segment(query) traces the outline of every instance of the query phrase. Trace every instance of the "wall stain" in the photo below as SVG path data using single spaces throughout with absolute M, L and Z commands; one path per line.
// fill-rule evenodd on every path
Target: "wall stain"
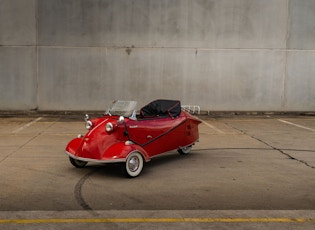
M 126 50 L 125 50 L 128 55 L 130 55 L 132 51 L 132 48 L 134 48 L 133 44 L 131 47 L 127 47 Z

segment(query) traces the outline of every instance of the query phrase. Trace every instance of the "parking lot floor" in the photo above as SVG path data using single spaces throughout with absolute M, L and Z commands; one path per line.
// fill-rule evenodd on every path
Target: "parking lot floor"
M 65 146 L 72 138 L 85 133 L 84 122 L 75 116 L 49 116 L 41 114 L 37 116 L 0 116 L 0 229 L 57 229 L 93 228 L 119 229 L 231 229 L 315 229 L 315 116 L 223 116 L 219 117 L 209 116 L 198 116 L 203 121 L 199 126 L 200 139 L 188 156 L 182 156 L 173 151 L 155 158 L 148 162 L 140 176 L 133 179 L 127 179 L 122 176 L 119 166 L 110 164 L 89 164 L 83 169 L 73 168 L 64 152 Z

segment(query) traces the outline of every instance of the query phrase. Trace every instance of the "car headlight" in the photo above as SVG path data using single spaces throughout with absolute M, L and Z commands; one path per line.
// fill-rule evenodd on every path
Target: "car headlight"
M 86 123 L 86 129 L 88 129 L 88 130 L 92 128 L 93 125 L 91 121 L 89 120 L 87 120 Z
M 111 132 L 112 131 L 114 127 L 112 123 L 110 122 L 108 122 L 105 127 L 105 129 L 107 132 Z

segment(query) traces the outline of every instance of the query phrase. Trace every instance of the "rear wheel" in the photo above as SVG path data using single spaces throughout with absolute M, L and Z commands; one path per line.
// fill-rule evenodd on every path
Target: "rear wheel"
M 137 152 L 133 152 L 128 155 L 128 156 L 125 163 L 123 165 L 123 171 L 126 177 L 132 178 L 136 177 L 140 174 L 142 170 L 144 165 L 144 161 L 142 156 L 141 153 Z
M 69 157 L 69 159 L 72 165 L 76 167 L 77 168 L 81 168 L 85 167 L 88 162 L 77 160 L 73 158 Z
M 188 146 L 180 148 L 177 150 L 180 154 L 185 155 L 189 154 L 192 148 L 191 144 L 190 146 Z

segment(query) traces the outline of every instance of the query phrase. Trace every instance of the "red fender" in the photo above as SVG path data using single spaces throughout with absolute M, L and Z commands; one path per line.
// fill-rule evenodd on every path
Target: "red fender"
M 131 143 L 127 142 L 120 142 L 113 145 L 106 150 L 103 155 L 102 161 L 105 160 L 105 161 L 111 159 L 126 159 L 128 155 L 132 152 L 136 151 L 140 152 L 146 162 L 150 161 L 151 159 L 148 154 L 143 148 L 138 145 Z
M 128 142 L 119 142 L 112 145 L 102 154 L 100 158 L 87 158 L 80 156 L 77 155 L 78 148 L 80 147 L 82 142 L 82 138 L 76 138 L 72 140 L 71 140 L 67 146 L 66 149 L 66 153 L 70 156 L 76 159 L 79 159 L 83 161 L 104 162 L 104 163 L 108 162 L 123 162 L 131 152 L 137 151 L 140 152 L 146 162 L 150 161 L 151 159 L 146 151 L 141 147 L 137 145 L 127 141 Z
M 82 140 L 82 138 L 76 138 L 72 140 L 71 140 L 66 147 L 66 150 L 67 152 L 72 154 L 75 155 L 77 150 L 81 144 Z

